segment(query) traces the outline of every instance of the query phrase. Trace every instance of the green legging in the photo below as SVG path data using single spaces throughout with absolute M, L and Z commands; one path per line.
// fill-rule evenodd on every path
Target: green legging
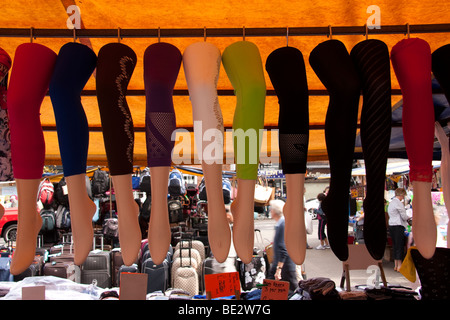
M 258 48 L 254 43 L 246 41 L 239 41 L 228 46 L 224 51 L 222 55 L 222 61 L 227 75 L 233 86 L 237 99 L 237 103 L 234 115 L 233 124 L 233 132 L 234 154 L 236 166 L 236 175 L 238 179 L 253 180 L 257 178 L 258 167 L 262 134 L 259 130 L 264 128 L 264 119 L 266 88 L 264 73 L 261 57 Z

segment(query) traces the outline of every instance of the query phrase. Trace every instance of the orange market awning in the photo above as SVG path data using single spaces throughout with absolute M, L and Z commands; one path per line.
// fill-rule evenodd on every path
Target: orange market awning
M 133 49 L 137 54 L 138 62 L 130 82 L 127 100 L 131 110 L 135 129 L 135 144 L 134 151 L 135 165 L 146 165 L 145 121 L 145 102 L 143 76 L 143 53 L 150 44 L 158 41 L 157 34 L 159 28 L 161 40 L 177 46 L 182 53 L 189 44 L 198 41 L 204 41 L 203 36 L 206 30 L 206 40 L 217 45 L 222 52 L 231 43 L 242 40 L 241 29 L 245 34 L 246 40 L 254 42 L 260 50 L 263 62 L 272 51 L 288 44 L 302 50 L 306 64 L 309 89 L 311 93 L 309 109 L 311 125 L 309 147 L 309 160 L 327 160 L 327 155 L 323 128 L 328 102 L 326 90 L 308 63 L 309 53 L 321 42 L 327 40 L 330 26 L 333 38 L 341 40 L 349 51 L 356 44 L 365 39 L 365 25 L 374 12 L 367 9 L 374 1 L 252 1 L 225 0 L 195 1 L 145 1 L 68 0 L 32 1 L 18 0 L 5 3 L 0 12 L 0 45 L 13 59 L 16 47 L 22 43 L 30 41 L 31 34 L 37 37 L 33 41 L 47 46 L 57 52 L 63 44 L 73 40 L 73 31 L 67 28 L 67 19 L 73 17 L 73 11 L 66 9 L 73 5 L 79 6 L 81 20 L 80 29 L 75 31 L 76 41 L 87 44 L 97 53 L 103 45 L 119 40 Z M 449 42 L 449 28 L 450 4 L 447 0 L 426 1 L 422 0 L 396 1 L 380 0 L 375 4 L 379 7 L 381 29 L 368 29 L 368 38 L 376 38 L 385 42 L 390 48 L 406 36 L 408 23 L 411 36 L 423 38 L 428 41 L 433 51 Z M 95 79 L 93 75 L 85 88 L 85 94 L 82 98 L 90 129 L 89 164 L 106 165 L 106 158 L 101 129 L 101 122 L 95 94 Z M 41 110 L 41 118 L 46 144 L 46 164 L 61 164 L 53 109 L 49 97 L 45 97 Z M 186 128 L 193 144 L 192 127 L 192 110 L 187 91 L 187 86 L 182 66 L 175 88 L 174 101 L 178 129 Z M 219 97 L 225 128 L 231 128 L 235 105 L 235 97 L 231 94 L 233 89 L 222 66 L 218 83 Z M 278 121 L 278 101 L 269 78 L 266 72 L 266 83 L 268 91 L 265 114 L 265 128 L 276 129 Z M 278 157 L 277 131 L 268 131 L 263 144 L 261 161 L 266 162 Z M 393 106 L 402 99 L 395 75 L 392 69 Z M 191 164 L 196 157 L 195 151 L 176 159 L 183 164 Z M 227 148 L 223 158 L 227 162 L 233 162 L 233 148 Z M 442 30 L 426 29 L 429 24 L 442 25 Z M 307 32 L 307 27 L 319 32 Z M 90 33 L 104 36 L 85 36 Z

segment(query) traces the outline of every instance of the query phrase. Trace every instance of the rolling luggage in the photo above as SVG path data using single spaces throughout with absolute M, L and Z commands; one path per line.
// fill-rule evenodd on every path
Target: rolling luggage
M 80 268 L 70 261 L 54 261 L 52 262 L 48 262 L 44 265 L 43 274 L 45 276 L 53 276 L 71 280 L 80 284 L 81 276 Z
M 196 266 L 196 270 L 199 275 L 201 272 L 201 268 L 203 263 L 203 259 L 202 259 L 200 254 L 197 249 L 190 248 L 186 247 L 187 248 L 179 248 L 174 252 L 173 256 L 173 260 L 175 261 L 180 258 L 180 257 L 189 259 L 190 258 L 195 260 L 195 264 L 191 265 Z M 190 264 L 190 260 L 185 260 L 189 261 Z
M 10 282 L 14 280 L 14 278 L 10 271 L 11 258 L 9 257 L 0 257 L 0 281 L 6 281 Z
M 110 288 L 112 283 L 111 282 L 111 268 L 110 253 L 108 252 L 97 250 L 92 250 L 89 254 L 85 261 L 81 267 L 81 284 L 91 284 L 95 279 L 98 286 L 102 288 Z
M 199 290 L 199 270 L 201 270 L 201 265 L 199 266 L 197 260 L 192 256 L 194 256 L 193 252 L 197 251 L 196 249 L 192 249 L 192 240 L 182 240 L 178 249 L 180 253 L 178 257 L 174 257 L 177 250 L 175 250 L 172 268 L 172 276 L 173 288 L 181 289 L 187 292 L 192 296 L 198 294 Z
M 194 249 L 197 250 L 200 255 L 202 262 L 205 258 L 206 253 L 205 251 L 205 247 L 203 242 L 199 240 L 181 240 L 175 247 L 175 251 L 179 249 L 182 245 L 184 249 L 189 247 Z
M 139 271 L 137 264 L 134 264 L 130 266 L 123 265 L 118 269 L 116 274 L 114 278 L 114 280 L 115 278 L 117 283 L 113 283 L 113 287 L 120 287 L 120 275 L 123 273 L 138 273 Z
M 115 248 L 110 252 L 111 258 L 110 256 L 111 264 L 111 278 L 112 286 L 114 287 L 118 287 L 119 285 L 119 271 L 120 269 L 124 264 L 121 251 L 120 248 Z
M 169 274 L 170 270 L 169 267 L 169 263 L 166 258 L 160 265 L 155 265 L 152 259 L 148 257 L 142 264 L 141 269 L 141 273 L 146 273 L 148 276 L 147 289 L 147 293 L 151 293 L 156 291 L 160 291 L 164 292 L 168 289 L 169 285 Z

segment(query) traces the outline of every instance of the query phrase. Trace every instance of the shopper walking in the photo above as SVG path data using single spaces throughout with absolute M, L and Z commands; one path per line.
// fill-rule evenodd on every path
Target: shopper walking
M 288 281 L 290 284 L 290 291 L 294 291 L 298 285 L 296 270 L 296 266 L 289 256 L 285 244 L 284 239 L 285 219 L 283 213 L 284 201 L 278 199 L 270 201 L 270 215 L 275 221 L 275 234 L 273 242 L 274 257 L 270 269 L 268 277 L 270 279 Z
M 319 201 L 319 206 L 317 210 L 316 208 L 317 219 L 319 224 L 318 225 L 318 237 L 320 241 L 320 245 L 315 248 L 319 250 L 326 249 L 330 248 L 327 237 L 325 231 L 325 227 L 327 223 L 326 217 L 325 214 L 322 209 L 322 203 L 323 199 L 327 196 L 323 193 L 319 193 L 317 197 Z
M 395 197 L 391 201 L 388 207 L 389 223 L 389 230 L 390 236 L 392 240 L 393 245 L 394 263 L 394 270 L 399 271 L 402 261 L 404 257 L 405 241 L 405 229 L 408 225 L 407 221 L 409 218 L 406 212 L 404 201 L 406 194 L 405 189 L 401 188 L 397 188 L 395 191 Z

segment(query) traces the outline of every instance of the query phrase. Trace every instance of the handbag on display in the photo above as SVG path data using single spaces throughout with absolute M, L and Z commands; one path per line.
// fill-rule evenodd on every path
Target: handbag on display
M 261 206 L 265 206 L 268 205 L 269 201 L 273 199 L 274 197 L 274 188 L 267 186 L 267 182 L 266 184 L 261 177 L 258 177 L 257 182 L 255 185 L 255 189 L 254 198 L 255 205 Z
M 104 220 L 103 225 L 103 232 L 104 236 L 112 238 L 118 238 L 118 219 L 116 218 L 108 218 Z

